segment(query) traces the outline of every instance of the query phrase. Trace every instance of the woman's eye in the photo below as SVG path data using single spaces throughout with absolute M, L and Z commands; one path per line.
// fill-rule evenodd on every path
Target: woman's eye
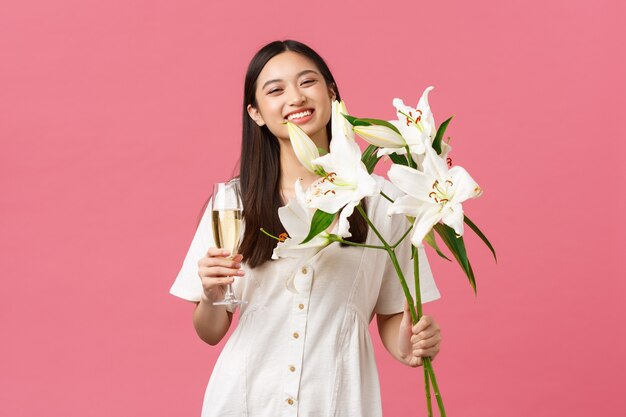
M 272 94 L 282 91 L 280 88 L 275 88 L 270 90 L 269 89 L 268 94 Z
M 314 83 L 317 80 L 308 79 L 310 80 L 304 80 L 302 83 L 302 85 Z

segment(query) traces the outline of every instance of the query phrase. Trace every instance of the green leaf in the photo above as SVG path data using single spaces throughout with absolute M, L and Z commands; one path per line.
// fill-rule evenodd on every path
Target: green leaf
M 317 147 L 319 155 L 322 156 L 323 156 L 329 152 L 325 149 L 320 147 Z
M 487 238 L 473 222 L 466 216 L 464 216 L 464 221 L 481 239 L 487 246 L 490 250 L 493 255 L 495 261 L 497 264 L 497 257 L 495 251 L 495 250 Z
M 354 126 L 362 126 L 379 125 L 387 127 L 391 129 L 397 133 L 401 135 L 400 131 L 391 123 L 385 120 L 378 119 L 372 118 L 359 118 L 344 114 L 342 115 Z
M 311 227 L 308 235 L 300 244 L 306 243 L 313 239 L 316 236 L 327 229 L 332 223 L 336 214 L 327 213 L 323 211 L 318 209 L 314 214 L 311 223 Z
M 361 159 L 367 169 L 369 174 L 372 173 L 376 165 L 380 159 L 376 153 L 379 148 L 374 145 L 369 145 L 363 153 Z
M 394 131 L 400 135 L 402 135 L 401 134 L 397 127 L 395 126 L 391 123 L 385 120 L 370 118 L 360 118 L 356 120 L 360 123 L 362 122 L 364 123 L 368 123 L 368 125 L 377 125 L 384 126 Z
M 409 166 L 408 161 L 404 155 L 399 155 L 395 153 L 392 153 L 388 155 L 390 159 L 391 159 L 393 163 L 400 165 Z
M 437 130 L 437 132 L 432 144 L 433 149 L 437 152 L 438 155 L 440 155 L 442 151 L 441 147 L 441 143 L 446 129 L 453 116 L 452 116 L 446 120 L 441 124 Z
M 372 124 L 370 123 L 366 122 L 356 117 L 344 114 L 342 114 L 349 122 L 350 123 L 354 126 L 368 126 Z
M 424 241 L 436 251 L 439 256 L 451 262 L 451 261 L 440 249 L 436 241 L 433 228 L 432 228 L 426 236 L 425 235 Z
M 461 267 L 464 271 L 475 294 L 477 290 L 474 274 L 467 255 L 465 245 L 462 237 L 457 237 L 455 231 L 447 225 L 438 222 L 433 228 L 439 235 L 445 244 L 452 253 Z

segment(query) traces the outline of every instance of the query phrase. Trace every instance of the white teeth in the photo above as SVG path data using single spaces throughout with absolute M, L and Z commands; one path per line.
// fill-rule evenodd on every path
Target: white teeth
M 313 113 L 309 110 L 308 110 L 301 112 L 292 114 L 287 117 L 288 120 L 291 120 L 308 116 L 312 114 Z

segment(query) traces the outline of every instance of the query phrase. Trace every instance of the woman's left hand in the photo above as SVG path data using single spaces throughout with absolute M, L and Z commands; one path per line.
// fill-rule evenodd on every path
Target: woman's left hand
M 434 359 L 440 350 L 441 336 L 439 327 L 432 317 L 423 315 L 416 325 L 411 326 L 411 318 L 407 305 L 399 328 L 399 336 L 398 345 L 400 355 L 405 363 L 412 367 L 417 367 L 422 365 L 422 357 L 428 357 Z

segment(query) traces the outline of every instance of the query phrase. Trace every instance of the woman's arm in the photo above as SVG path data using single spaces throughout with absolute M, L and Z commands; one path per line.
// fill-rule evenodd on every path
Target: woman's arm
M 411 318 L 407 308 L 404 312 L 390 315 L 377 314 L 377 320 L 380 337 L 386 349 L 397 359 L 401 362 L 409 366 L 413 367 L 422 366 L 422 357 L 429 357 L 433 360 L 440 350 L 441 337 L 439 328 L 436 322 L 429 316 L 423 316 L 416 325 L 411 326 Z
M 229 329 L 232 319 L 232 313 L 228 312 L 224 306 L 212 306 L 213 300 L 209 300 L 204 298 L 197 304 L 193 314 L 193 323 L 197 334 L 202 340 L 211 345 L 215 345 L 220 342 Z

